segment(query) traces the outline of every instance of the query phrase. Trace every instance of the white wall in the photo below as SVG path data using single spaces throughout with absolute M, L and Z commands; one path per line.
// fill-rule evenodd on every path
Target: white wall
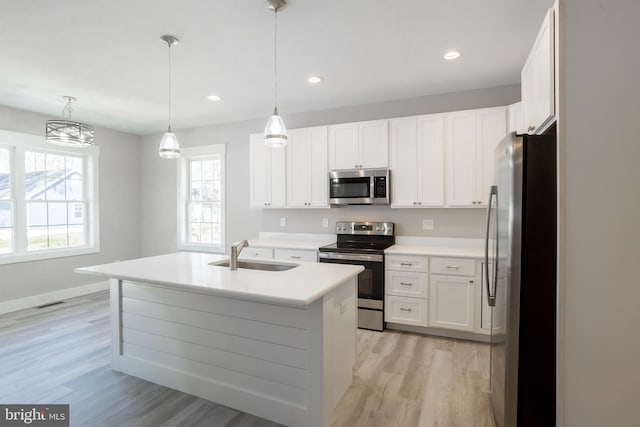
M 560 166 L 564 176 L 563 223 L 564 248 L 561 252 L 561 295 L 565 304 L 561 308 L 561 333 L 565 339 L 560 344 L 561 362 L 559 376 L 562 388 L 559 397 L 564 403 L 564 417 L 558 424 L 573 427 L 596 426 L 639 426 L 638 395 L 640 388 L 640 282 L 639 276 L 640 246 L 640 144 L 638 136 L 638 118 L 640 114 L 640 58 L 637 54 L 640 37 L 640 3 L 636 0 L 565 0 L 565 81 L 561 99 L 564 108 L 562 121 L 564 152 Z
M 404 235 L 418 235 L 464 237 L 481 237 L 485 212 L 481 209 L 457 209 L 453 210 L 437 209 L 391 209 L 387 207 L 350 207 L 310 210 L 273 210 L 249 209 L 249 134 L 263 131 L 267 115 L 263 118 L 242 122 L 177 131 L 180 142 L 183 147 L 223 143 L 227 145 L 227 246 L 233 241 L 256 237 L 259 231 L 326 233 L 334 234 L 334 221 L 361 219 L 393 221 L 399 223 L 398 233 Z M 517 85 L 408 99 L 329 110 L 288 115 L 281 109 L 289 129 L 320 125 L 386 118 L 505 105 L 517 102 L 520 98 L 520 88 Z M 176 251 L 176 190 L 175 186 L 176 162 L 158 158 L 157 151 L 161 134 L 142 136 L 141 162 L 142 210 L 142 253 L 146 256 Z M 422 232 L 422 218 L 435 219 L 436 229 L 432 232 Z M 330 218 L 330 228 L 321 228 L 322 218 Z M 283 228 L 278 225 L 281 216 L 287 217 L 287 226 Z
M 96 145 L 100 146 L 99 182 L 100 200 L 100 253 L 28 262 L 0 265 L 0 302 L 71 288 L 98 281 L 95 277 L 79 275 L 72 272 L 77 267 L 98 264 L 139 257 L 140 250 L 139 169 L 139 137 L 103 128 L 96 128 Z M 0 106 L 0 129 L 43 136 L 46 120 L 51 117 L 16 109 Z

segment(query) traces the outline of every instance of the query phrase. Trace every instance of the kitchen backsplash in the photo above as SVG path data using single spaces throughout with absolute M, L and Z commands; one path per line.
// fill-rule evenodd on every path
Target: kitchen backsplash
M 445 209 L 441 208 L 417 209 L 395 209 L 385 206 L 346 206 L 327 209 L 263 209 L 261 231 L 274 232 L 303 233 L 334 233 L 336 221 L 390 221 L 395 223 L 395 235 L 414 236 L 482 238 L 484 233 L 486 209 Z M 423 221 L 425 220 L 433 220 L 434 230 L 423 230 Z M 324 218 L 328 219 L 328 228 L 323 227 Z M 281 218 L 285 219 L 285 227 L 281 226 Z

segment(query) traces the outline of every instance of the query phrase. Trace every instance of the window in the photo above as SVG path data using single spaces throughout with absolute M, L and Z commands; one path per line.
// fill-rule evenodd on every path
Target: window
M 224 223 L 224 172 L 225 146 L 221 144 L 209 146 L 187 148 L 183 149 L 179 162 L 178 175 L 178 249 L 218 252 L 224 252 L 225 248 L 224 243 L 225 232 Z
M 10 149 L 0 147 L 0 254 L 9 253 L 13 251 L 13 202 L 11 188 L 11 180 Z
M 98 252 L 97 171 L 98 147 L 78 149 L 60 149 L 50 146 L 40 137 L 5 131 L 0 131 L 0 263 L 16 262 Z

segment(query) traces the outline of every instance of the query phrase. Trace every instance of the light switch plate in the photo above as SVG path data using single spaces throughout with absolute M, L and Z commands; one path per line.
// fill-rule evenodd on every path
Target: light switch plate
M 285 217 L 281 217 L 280 220 L 280 226 L 282 227 L 286 227 L 286 219 Z
M 328 218 L 323 218 L 322 221 L 322 227 L 327 228 L 328 228 L 329 224 L 329 222 Z
M 434 220 L 430 219 L 423 219 L 422 226 L 423 230 L 434 230 Z

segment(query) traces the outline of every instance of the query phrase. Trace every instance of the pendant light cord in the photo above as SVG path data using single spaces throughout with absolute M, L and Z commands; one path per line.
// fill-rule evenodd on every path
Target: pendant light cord
M 278 9 L 277 7 L 274 9 L 275 17 L 274 44 L 274 104 L 274 111 L 277 115 L 277 102 L 278 104 L 277 95 L 277 87 L 278 83 L 277 70 L 277 15 Z
M 168 42 L 168 51 L 169 73 L 169 103 L 168 101 L 169 109 L 169 124 L 168 131 L 171 132 L 171 122 L 172 100 L 172 77 L 171 50 L 171 44 L 172 43 Z

